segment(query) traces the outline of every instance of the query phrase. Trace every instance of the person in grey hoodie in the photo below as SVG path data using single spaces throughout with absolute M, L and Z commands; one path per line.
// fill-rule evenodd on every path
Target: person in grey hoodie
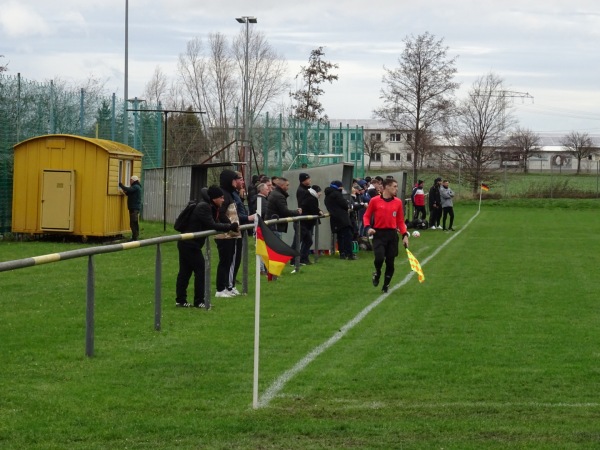
M 454 231 L 453 226 L 454 219 L 453 202 L 454 192 L 449 186 L 448 180 L 444 180 L 440 189 L 441 204 L 443 213 L 442 224 L 444 231 Z M 450 216 L 449 226 L 450 227 L 446 228 L 446 221 L 448 216 Z

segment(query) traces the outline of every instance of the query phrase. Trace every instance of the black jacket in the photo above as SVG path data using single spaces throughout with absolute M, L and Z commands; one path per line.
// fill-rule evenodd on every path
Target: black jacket
M 214 230 L 226 232 L 231 230 L 232 224 L 218 223 L 219 211 L 215 204 L 208 198 L 207 190 L 205 187 L 201 192 L 202 200 L 198 203 L 191 216 L 187 226 L 181 233 L 202 232 L 200 231 Z M 206 237 L 201 237 L 197 239 L 182 241 L 184 243 L 188 246 L 201 249 L 205 243 Z
M 308 190 L 311 186 L 306 186 L 301 183 L 297 189 L 296 194 L 296 196 L 297 204 L 299 208 L 304 208 L 300 205 L 309 197 L 313 197 L 312 196 Z M 303 215 L 305 215 L 306 214 L 303 209 Z
M 307 189 L 307 195 L 302 197 L 302 202 L 298 204 L 302 211 L 302 215 L 320 215 L 321 209 L 320 211 L 319 199 L 312 195 Z M 300 222 L 301 226 L 312 227 L 318 222 L 318 218 L 314 220 L 306 220 Z
M 349 214 L 349 204 L 339 189 L 335 189 L 331 187 L 327 187 L 325 190 L 325 205 L 330 215 L 330 220 L 331 230 L 336 233 L 340 230 L 347 227 L 351 228 L 351 224 Z
M 430 209 L 435 207 L 440 209 L 441 205 L 441 196 L 438 183 L 434 183 L 434 185 L 430 188 L 429 193 L 428 201 L 429 207 Z
M 278 218 L 295 217 L 300 215 L 297 210 L 289 210 L 287 204 L 287 197 L 290 195 L 278 186 L 269 194 L 267 209 L 267 219 L 273 219 Z M 288 226 L 288 222 L 276 224 L 276 230 L 280 232 L 287 232 Z

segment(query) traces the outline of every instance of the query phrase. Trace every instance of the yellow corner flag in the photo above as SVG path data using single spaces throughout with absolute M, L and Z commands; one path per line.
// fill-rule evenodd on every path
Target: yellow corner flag
M 411 252 L 410 252 L 407 247 L 406 250 L 411 268 L 414 271 L 418 274 L 418 279 L 420 283 L 424 282 L 425 281 L 425 277 L 423 271 L 419 262 Z

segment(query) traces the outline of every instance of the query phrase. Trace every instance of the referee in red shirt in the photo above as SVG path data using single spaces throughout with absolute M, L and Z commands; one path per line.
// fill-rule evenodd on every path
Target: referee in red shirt
M 373 285 L 378 287 L 384 260 L 386 266 L 382 291 L 387 293 L 394 271 L 394 261 L 398 253 L 398 232 L 402 235 L 403 246 L 408 247 L 408 234 L 405 222 L 402 201 L 397 198 L 398 182 L 392 178 L 388 178 L 383 181 L 383 191 L 381 195 L 371 199 L 363 218 L 363 223 L 368 236 L 373 236 L 374 265 L 375 269 L 372 278 Z

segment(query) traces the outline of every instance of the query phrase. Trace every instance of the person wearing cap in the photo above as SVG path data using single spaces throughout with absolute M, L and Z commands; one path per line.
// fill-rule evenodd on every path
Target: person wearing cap
M 139 215 L 142 204 L 142 191 L 138 176 L 133 175 L 130 179 L 130 187 L 126 186 L 119 182 L 120 189 L 124 192 L 127 197 L 127 204 L 130 220 L 130 228 L 132 232 L 131 241 L 137 241 L 139 238 Z
M 206 237 L 200 237 L 195 239 L 179 240 L 177 244 L 179 259 L 179 270 L 176 282 L 176 307 L 190 307 L 205 308 L 205 261 L 202 252 Z M 212 230 L 227 232 L 237 231 L 239 226 L 237 222 L 229 223 L 222 223 L 218 221 L 220 207 L 225 200 L 223 190 L 219 187 L 215 185 L 201 189 L 201 200 L 194 209 L 186 226 L 182 233 L 191 233 Z M 194 277 L 194 298 L 193 305 L 187 302 L 187 290 L 192 273 Z
M 442 178 L 437 177 L 429 191 L 429 196 L 428 200 L 430 216 L 429 224 L 431 229 L 443 229 L 440 225 L 440 221 L 442 213 L 441 199 L 440 192 L 440 187 L 442 182 Z
M 423 187 L 424 181 L 419 179 L 412 192 L 411 197 L 412 202 L 414 207 L 414 211 L 413 220 L 426 220 L 425 195 Z
M 350 205 L 343 195 L 343 186 L 342 182 L 338 180 L 334 180 L 325 190 L 325 205 L 330 215 L 330 221 L 331 231 L 337 235 L 338 247 L 340 259 L 354 260 L 358 258 L 352 251 L 352 227 L 349 214 Z
M 304 172 L 299 174 L 299 185 L 296 191 L 296 199 L 298 207 L 302 209 L 304 215 L 308 214 L 304 208 L 304 204 L 312 198 L 311 194 L 309 193 L 309 189 L 311 186 L 311 178 L 309 174 Z M 301 225 L 304 221 L 300 222 L 293 222 L 294 234 L 293 247 L 300 252 L 302 247 L 308 245 L 312 245 L 312 240 L 311 236 L 307 234 L 307 229 Z M 290 261 L 290 265 L 295 265 L 295 258 Z M 299 261 L 304 264 L 306 264 L 306 262 Z
M 304 265 L 308 265 L 312 264 L 309 258 L 310 250 L 313 244 L 313 237 L 314 229 L 320 219 L 314 219 L 312 220 L 305 220 L 300 222 L 301 237 L 300 258 L 300 263 Z M 319 205 L 319 198 L 322 191 L 319 185 L 314 185 L 308 188 L 308 196 L 304 197 L 299 205 L 303 211 L 303 215 L 308 215 L 319 216 L 323 215 Z
M 402 236 L 403 245 L 408 248 L 408 233 L 404 217 L 402 200 L 397 198 L 398 184 L 395 179 L 386 178 L 383 182 L 383 193 L 379 196 L 371 199 L 364 216 L 363 221 L 368 236 L 373 236 L 374 265 L 375 269 L 372 276 L 372 282 L 375 287 L 379 285 L 383 265 L 384 261 L 386 266 L 382 291 L 387 293 L 395 269 L 394 262 L 398 252 L 398 233 Z

